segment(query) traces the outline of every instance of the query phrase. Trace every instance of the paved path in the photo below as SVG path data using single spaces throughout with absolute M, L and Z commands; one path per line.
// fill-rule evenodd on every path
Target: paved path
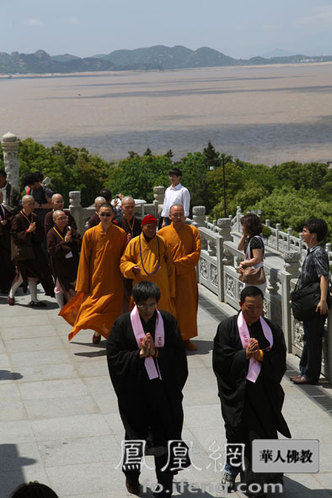
M 91 331 L 81 331 L 70 344 L 67 340 L 69 327 L 57 314 L 57 307 L 52 299 L 47 310 L 29 309 L 29 296 L 18 295 L 16 307 L 8 307 L 4 296 L 0 296 L 0 494 L 0 498 L 7 498 L 10 492 L 22 481 L 38 480 L 51 486 L 60 497 L 83 498 L 119 498 L 131 496 L 125 491 L 123 474 L 115 468 L 120 459 L 120 446 L 123 435 L 123 428 L 118 413 L 116 400 L 107 371 L 104 342 L 97 346 L 91 345 Z M 234 312 L 228 306 L 219 304 L 208 292 L 202 290 L 203 296 L 199 312 L 199 324 L 198 353 L 188 355 L 190 375 L 184 391 L 185 421 L 183 437 L 193 444 L 192 461 L 200 470 L 183 471 L 177 477 L 184 489 L 183 497 L 198 497 L 225 496 L 218 491 L 221 474 L 214 472 L 211 451 L 218 445 L 223 449 L 225 441 L 215 378 L 211 369 L 211 348 L 218 321 L 210 314 L 213 310 L 205 305 L 210 300 L 219 307 L 221 317 Z M 282 383 L 286 394 L 284 413 L 294 438 L 318 438 L 320 442 L 320 472 L 316 474 L 289 474 L 285 479 L 285 496 L 295 498 L 324 498 L 332 495 L 332 416 L 308 396 L 305 389 L 294 385 L 285 377 Z M 154 472 L 145 468 L 140 481 L 148 486 L 155 484 Z M 196 483 L 195 494 L 188 491 L 191 483 Z M 329 391 L 327 386 L 317 388 L 324 394 Z M 151 497 L 149 489 L 143 496 Z M 230 496 L 244 496 L 237 492 Z M 146 462 L 151 465 L 150 456 Z

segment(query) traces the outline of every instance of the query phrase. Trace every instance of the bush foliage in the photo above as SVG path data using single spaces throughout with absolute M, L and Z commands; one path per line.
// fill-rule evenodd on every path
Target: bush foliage
M 151 202 L 153 198 L 153 187 L 157 185 L 169 186 L 168 173 L 169 169 L 174 166 L 179 167 L 183 173 L 182 183 L 188 188 L 191 194 L 191 205 L 204 205 L 209 215 L 214 218 L 224 217 L 224 191 L 226 199 L 226 216 L 235 214 L 238 205 L 244 213 L 249 210 L 260 210 L 263 221 L 270 218 L 271 226 L 280 223 L 283 229 L 291 227 L 296 231 L 301 231 L 303 221 L 311 216 L 322 217 L 327 221 L 332 234 L 332 212 L 330 206 L 332 190 L 332 173 L 327 164 L 314 162 L 305 164 L 294 162 L 285 163 L 271 167 L 261 164 L 251 164 L 216 151 L 211 143 L 201 152 L 189 153 L 174 163 L 171 149 L 164 155 L 154 155 L 149 148 L 141 156 L 133 151 L 129 152 L 127 158 L 115 163 L 106 161 L 99 156 L 90 154 L 85 148 L 77 148 L 58 143 L 51 147 L 46 147 L 29 138 L 19 143 L 19 167 L 21 176 L 29 171 L 40 171 L 51 178 L 53 191 L 63 193 L 67 204 L 69 190 L 80 190 L 82 195 L 82 205 L 90 205 L 102 187 L 110 188 L 114 195 L 119 192 Z

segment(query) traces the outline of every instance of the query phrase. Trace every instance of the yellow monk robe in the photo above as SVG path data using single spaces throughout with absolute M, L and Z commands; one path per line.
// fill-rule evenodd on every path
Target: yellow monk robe
M 90 229 L 84 234 L 78 270 L 76 286 L 77 295 L 64 306 L 59 315 L 64 317 L 73 327 L 68 337 L 70 341 L 80 329 L 92 329 L 107 338 L 115 320 L 120 315 L 123 296 L 123 281 L 119 267 L 121 258 L 127 242 L 127 236 L 124 230 L 112 224 L 105 235 L 101 223 Z
M 158 285 L 161 293 L 161 297 L 158 304 L 158 308 L 169 312 L 175 316 L 175 308 L 174 304 L 175 292 L 175 279 L 174 266 L 168 245 L 163 238 L 157 235 L 149 241 L 141 234 L 130 241 L 121 259 L 120 269 L 124 277 L 133 280 L 133 286 L 140 281 L 151 281 Z M 136 274 L 131 270 L 136 265 L 140 266 L 141 270 L 140 274 Z M 131 309 L 134 304 L 131 301 Z
M 177 298 L 175 302 L 176 308 L 176 316 L 178 324 L 183 340 L 187 340 L 193 337 L 197 336 L 197 319 L 198 295 L 197 278 L 195 268 L 199 260 L 201 249 L 201 243 L 198 229 L 193 226 L 185 224 L 177 231 L 172 224 L 163 228 L 158 232 L 167 242 L 170 248 L 175 267 L 176 291 Z

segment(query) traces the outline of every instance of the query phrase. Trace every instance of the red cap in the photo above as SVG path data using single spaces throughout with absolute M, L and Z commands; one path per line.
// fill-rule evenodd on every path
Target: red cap
M 152 215 L 146 215 L 143 219 L 141 223 L 141 226 L 143 226 L 147 224 L 156 224 L 157 226 L 157 219 Z

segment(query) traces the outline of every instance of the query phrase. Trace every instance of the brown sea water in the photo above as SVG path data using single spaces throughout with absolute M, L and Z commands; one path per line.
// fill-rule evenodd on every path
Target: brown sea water
M 177 159 L 188 152 L 201 151 L 211 141 L 217 150 L 254 163 L 278 164 L 287 161 L 332 161 L 332 63 L 315 64 L 215 68 L 156 72 L 114 72 L 45 77 L 14 77 L 0 79 L 0 96 L 1 136 L 9 130 L 21 138 L 31 137 L 48 146 L 59 141 L 77 147 L 83 146 L 109 160 L 126 157 L 130 149 L 142 154 L 148 146 L 155 153 L 164 153 L 171 148 Z

